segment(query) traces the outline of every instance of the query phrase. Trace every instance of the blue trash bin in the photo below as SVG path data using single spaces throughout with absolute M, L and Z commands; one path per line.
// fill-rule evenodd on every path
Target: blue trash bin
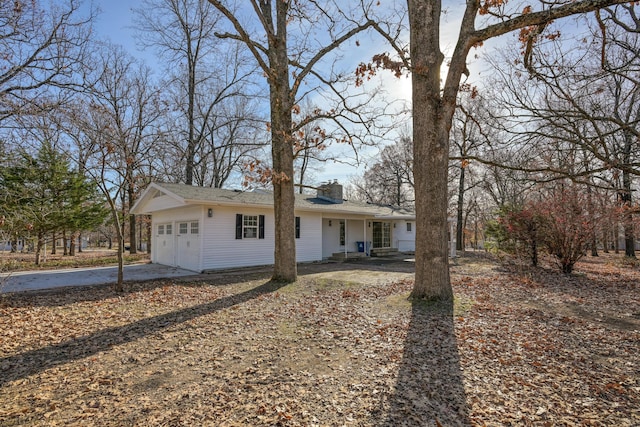
M 360 252 L 364 252 L 364 242 L 362 241 L 358 241 L 356 242 L 357 246 L 357 251 Z

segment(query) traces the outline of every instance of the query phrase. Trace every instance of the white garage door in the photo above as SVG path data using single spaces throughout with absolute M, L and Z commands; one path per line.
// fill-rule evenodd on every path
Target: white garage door
M 201 271 L 200 260 L 200 238 L 199 221 L 183 221 L 176 223 L 177 230 L 176 239 L 176 266 L 193 271 Z
M 174 247 L 174 241 L 173 224 L 171 223 L 156 224 L 155 255 L 156 263 L 171 266 L 175 266 Z

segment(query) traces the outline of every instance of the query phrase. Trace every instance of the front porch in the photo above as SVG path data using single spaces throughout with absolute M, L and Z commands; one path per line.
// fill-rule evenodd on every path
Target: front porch
M 332 218 L 323 218 L 322 234 L 323 238 L 323 258 L 338 261 L 365 257 L 388 256 L 399 253 L 398 242 L 407 247 L 406 241 L 411 243 L 409 250 L 413 250 L 415 238 L 412 232 L 413 227 L 405 223 L 413 224 L 405 220 L 390 220 L 374 218 Z

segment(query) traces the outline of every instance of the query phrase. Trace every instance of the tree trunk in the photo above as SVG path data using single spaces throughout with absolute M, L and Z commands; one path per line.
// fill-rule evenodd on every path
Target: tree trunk
M 147 245 L 146 252 L 151 255 L 152 234 L 152 231 L 151 222 L 149 218 L 148 217 L 146 223 L 147 241 Z
M 137 253 L 137 249 L 136 241 L 137 243 L 136 224 L 136 216 L 131 214 L 130 216 L 129 214 L 129 234 L 130 246 L 129 253 L 131 254 L 135 254 Z
M 465 173 L 465 167 L 461 166 L 460 171 L 458 194 L 457 203 L 457 214 L 456 237 L 456 250 L 461 251 L 464 249 L 464 236 L 463 229 L 464 231 L 463 215 L 464 195 Z
M 538 248 L 537 235 L 536 230 L 533 230 L 533 235 L 534 237 L 532 238 L 530 247 L 531 253 L 531 262 L 532 266 L 537 267 L 538 265 Z
M 448 137 L 453 110 L 444 109 L 440 93 L 440 67 L 444 57 L 439 48 L 439 26 L 441 10 L 439 1 L 408 0 L 410 25 L 410 43 L 412 66 L 414 177 L 416 197 L 416 234 L 422 238 L 416 240 L 415 263 L 415 284 L 410 298 L 432 300 L 451 300 L 453 296 L 449 274 L 448 262 L 447 207 L 448 202 L 447 183 L 449 145 Z
M 69 256 L 75 256 L 75 235 L 72 235 L 70 239 L 69 240 Z
M 82 247 L 82 233 L 78 233 L 77 242 L 77 251 L 78 253 L 82 253 L 83 252 Z
M 288 67 L 287 36 L 286 30 L 288 6 L 286 2 L 278 2 L 276 19 L 277 35 L 269 38 L 269 59 L 272 73 L 269 75 L 273 172 L 272 176 L 274 196 L 275 234 L 274 267 L 273 280 L 288 282 L 293 282 L 297 279 L 296 253 L 295 248 L 294 179 L 292 139 L 292 106 Z
M 636 257 L 635 250 L 635 239 L 634 232 L 633 215 L 631 210 L 632 204 L 632 187 L 631 183 L 632 179 L 630 174 L 627 170 L 623 170 L 623 186 L 622 199 L 625 210 L 623 227 L 625 239 L 625 256 L 634 258 Z
M 68 256 L 68 240 L 66 235 L 66 231 L 63 231 L 62 237 L 63 247 L 63 256 Z
M 42 249 L 44 245 L 44 236 L 42 233 L 38 233 L 35 251 L 35 265 L 40 265 L 40 260 Z

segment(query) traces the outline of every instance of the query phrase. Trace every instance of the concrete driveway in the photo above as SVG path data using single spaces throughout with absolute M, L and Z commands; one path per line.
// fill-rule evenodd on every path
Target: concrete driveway
M 96 267 L 94 268 L 80 268 L 53 270 L 29 271 L 6 273 L 0 274 L 0 293 L 16 292 L 49 289 L 72 286 L 83 286 L 103 284 L 111 284 L 117 282 L 117 267 Z M 140 281 L 164 278 L 182 277 L 199 274 L 194 272 L 178 268 L 155 264 L 136 264 L 124 266 L 124 281 Z

